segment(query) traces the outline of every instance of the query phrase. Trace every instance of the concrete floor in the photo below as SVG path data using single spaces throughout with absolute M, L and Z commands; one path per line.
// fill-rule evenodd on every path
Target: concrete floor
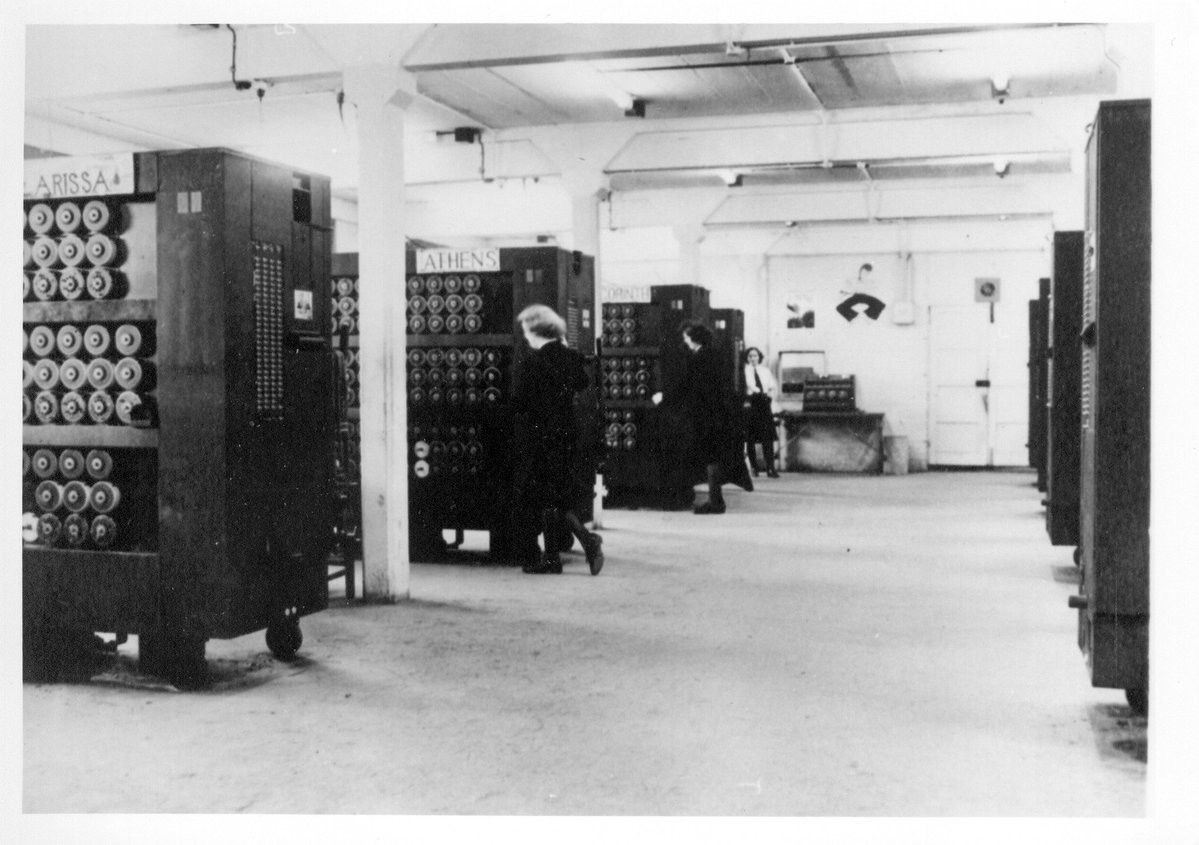
M 489 564 L 413 565 L 411 601 L 393 605 L 345 603 L 304 619 L 302 659 L 290 665 L 272 660 L 260 634 L 208 644 L 217 683 L 211 691 L 185 694 L 135 671 L 136 639 L 90 684 L 24 685 L 23 809 L 28 813 L 361 813 L 473 815 L 1090 817 L 1141 816 L 1146 808 L 1146 727 L 1115 690 L 1092 689 L 1076 641 L 1071 549 L 1050 546 L 1030 473 L 937 473 L 879 477 L 787 474 L 749 494 L 731 490 L 728 514 L 713 518 L 682 512 L 608 510 L 604 518 L 606 569 L 594 579 L 574 552 L 562 576 L 531 576 Z

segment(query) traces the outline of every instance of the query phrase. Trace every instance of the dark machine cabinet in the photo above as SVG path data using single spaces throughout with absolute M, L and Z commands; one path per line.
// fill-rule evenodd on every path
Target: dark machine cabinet
M 596 335 L 594 320 L 594 258 L 549 246 L 458 251 L 448 250 L 409 251 L 407 258 L 407 349 L 410 550 L 414 560 L 440 560 L 447 549 L 443 531 L 488 530 L 492 559 L 513 560 L 512 442 L 514 423 L 511 399 L 513 379 L 529 349 L 515 325 L 515 317 L 528 305 L 546 304 L 567 321 L 567 345 L 593 359 Z M 599 459 L 597 391 L 591 387 L 578 395 L 576 405 L 579 456 L 575 487 L 592 491 Z M 582 520 L 591 519 L 592 497 L 588 495 L 573 508 Z
M 1084 234 L 1080 231 L 1054 233 L 1053 271 L 1049 304 L 1049 353 L 1048 357 L 1046 474 L 1047 480 L 1046 523 L 1052 545 L 1078 546 L 1079 540 L 1080 401 L 1082 293 L 1083 286 Z
M 743 376 L 742 357 L 746 348 L 744 312 L 738 309 L 710 309 L 710 318 L 714 336 L 714 341 L 726 360 L 730 373 L 730 383 L 740 387 Z
M 1148 685 L 1149 580 L 1151 179 L 1150 154 L 1150 105 L 1148 101 L 1114 101 L 1101 104 L 1089 141 L 1081 351 L 1081 420 L 1080 509 L 1081 595 L 1071 600 L 1079 609 L 1079 643 L 1087 657 L 1093 686 L 1125 689 L 1130 703 L 1139 710 L 1146 705 Z
M 707 289 L 691 285 L 652 286 L 650 302 L 604 303 L 602 311 L 602 390 L 604 413 L 604 482 L 612 504 L 645 504 L 671 508 L 690 507 L 694 496 L 693 485 L 702 479 L 686 458 L 690 449 L 691 427 L 680 410 L 652 404 L 652 394 L 666 390 L 681 379 L 688 353 L 681 339 L 682 324 L 690 319 L 713 324 Z M 736 320 L 725 314 L 725 337 L 737 332 Z M 730 346 L 729 367 L 735 366 Z
M 1028 443 L 1030 466 L 1036 470 L 1037 476 L 1036 484 L 1038 491 L 1047 491 L 1046 457 L 1047 447 L 1047 430 L 1048 338 L 1050 278 L 1041 278 L 1039 282 L 1039 298 L 1029 302 L 1029 417 L 1029 428 Z
M 205 640 L 236 637 L 264 628 L 275 655 L 290 658 L 300 646 L 299 617 L 328 606 L 324 566 L 330 542 L 334 364 L 329 342 L 330 221 L 328 180 L 221 149 L 133 154 L 135 183 L 103 195 L 73 197 L 48 194 L 26 200 L 25 361 L 36 377 L 25 389 L 23 444 L 25 452 L 23 586 L 26 655 L 33 663 L 56 655 L 56 641 L 97 631 L 138 634 L 142 666 L 186 686 L 206 681 Z

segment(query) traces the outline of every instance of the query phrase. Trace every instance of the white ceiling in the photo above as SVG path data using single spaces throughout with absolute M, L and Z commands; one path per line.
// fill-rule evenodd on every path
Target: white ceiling
M 471 145 L 435 143 L 458 126 L 478 127 L 495 163 L 532 176 L 553 171 L 560 160 L 544 142 L 555 130 L 587 128 L 615 139 L 602 164 L 614 191 L 720 186 L 740 176 L 740 186 L 788 188 L 934 179 L 991 179 L 1000 158 L 1013 178 L 1069 173 L 1078 143 L 1054 131 L 1055 113 L 1075 115 L 1079 104 L 1114 96 L 1147 96 L 1152 88 L 1151 26 L 1089 24 L 976 26 L 894 25 L 638 24 L 240 25 L 30 26 L 26 34 L 26 144 L 60 153 L 94 152 L 97 146 L 143 149 L 222 145 L 332 176 L 336 195 L 353 199 L 358 181 L 353 103 L 338 103 L 346 67 L 373 63 L 403 67 L 419 94 L 406 113 L 405 166 L 413 183 L 478 179 L 480 154 Z M 644 117 L 625 116 L 632 99 L 644 102 Z M 239 91 L 234 78 L 257 83 Z

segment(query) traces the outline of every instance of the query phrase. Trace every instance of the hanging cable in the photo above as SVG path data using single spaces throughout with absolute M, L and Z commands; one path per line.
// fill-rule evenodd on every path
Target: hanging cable
M 253 84 L 247 80 L 238 80 L 236 74 L 237 35 L 232 25 L 226 24 L 226 28 L 228 28 L 232 35 L 232 62 L 230 70 L 233 83 L 236 90 L 248 90 Z
M 485 151 L 483 138 L 481 132 L 478 135 L 480 150 L 480 177 L 485 183 L 487 180 L 485 173 Z

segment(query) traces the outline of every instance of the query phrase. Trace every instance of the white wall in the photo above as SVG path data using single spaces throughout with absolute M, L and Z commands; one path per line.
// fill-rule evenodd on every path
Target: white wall
M 701 243 L 700 279 L 681 279 L 680 247 L 669 226 L 604 232 L 601 287 L 619 288 L 693 282 L 710 290 L 712 307 L 741 309 L 745 314 L 746 344 L 762 347 L 773 364 L 784 350 L 824 350 L 829 374 L 854 374 L 859 408 L 885 414 L 886 433 L 908 436 L 913 470 L 927 469 L 930 395 L 928 350 L 930 306 L 974 303 L 974 279 L 981 276 L 1001 279 L 1001 344 L 1009 372 L 1018 371 L 1025 380 L 1017 387 L 1027 392 L 1027 301 L 1038 296 L 1038 280 L 1051 274 L 1050 224 L 1046 220 L 1032 222 L 956 224 L 908 232 L 899 238 L 890 227 L 857 227 L 854 232 L 812 230 L 789 246 L 814 253 L 799 255 L 738 254 L 726 238 L 707 238 Z M 888 305 L 878 322 L 861 316 L 849 323 L 834 310 L 863 262 L 872 263 L 875 294 Z M 814 309 L 817 319 L 813 329 L 787 329 L 788 302 L 794 300 Z M 896 302 L 911 301 L 912 324 L 895 324 Z

